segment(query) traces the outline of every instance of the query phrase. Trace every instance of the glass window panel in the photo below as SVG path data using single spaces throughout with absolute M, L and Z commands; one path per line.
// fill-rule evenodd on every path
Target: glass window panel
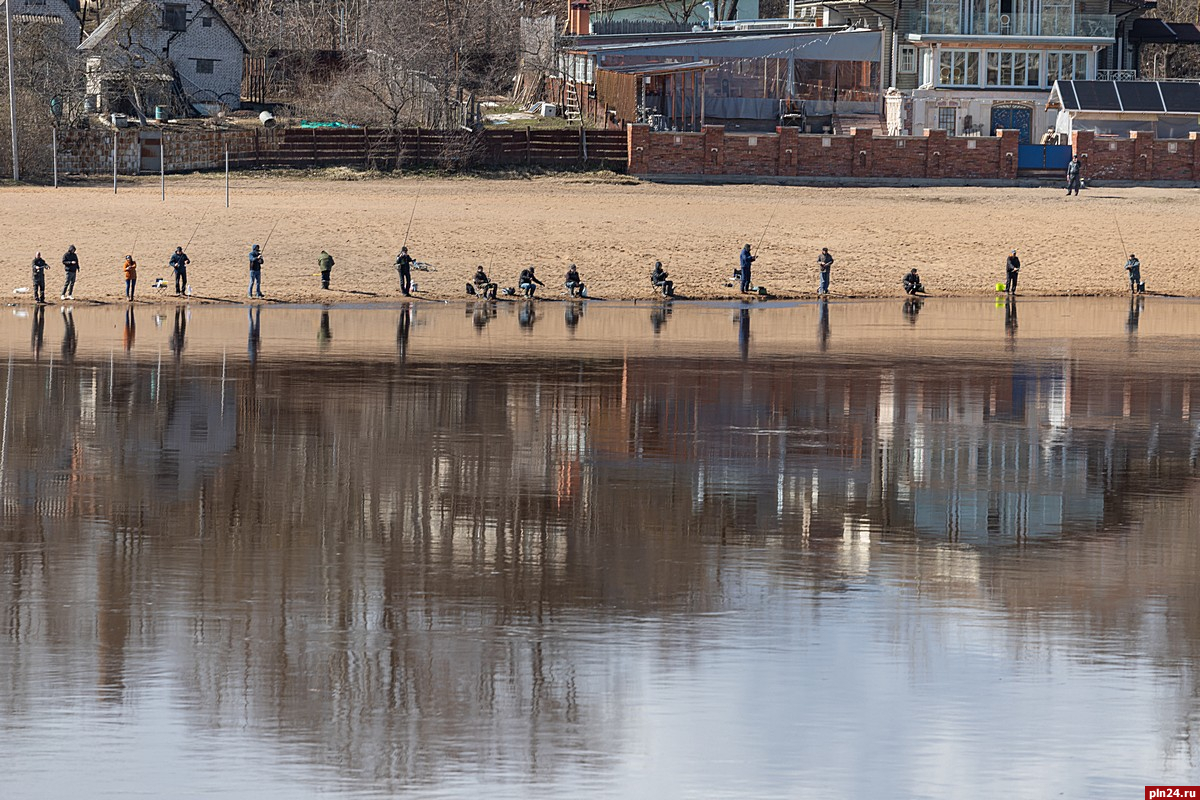
M 986 57 L 987 70 L 986 79 L 986 85 L 991 86 L 996 86 L 1000 85 L 999 68 L 999 54 L 996 52 L 987 52 Z

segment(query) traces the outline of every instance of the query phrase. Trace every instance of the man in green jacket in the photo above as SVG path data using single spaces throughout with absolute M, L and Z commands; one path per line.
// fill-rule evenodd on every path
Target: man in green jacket
M 322 250 L 318 260 L 321 276 L 322 289 L 329 290 L 330 274 L 335 262 L 332 256 L 327 251 Z

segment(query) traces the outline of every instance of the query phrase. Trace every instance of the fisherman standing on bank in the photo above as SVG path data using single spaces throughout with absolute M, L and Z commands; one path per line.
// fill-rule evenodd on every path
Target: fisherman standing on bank
M 817 262 L 820 272 L 820 278 L 818 291 L 818 295 L 828 295 L 831 275 L 831 269 L 834 259 L 827 248 L 822 248 L 822 252 L 818 257 Z
M 184 252 L 183 247 L 176 247 L 175 253 L 171 257 L 169 263 L 174 272 L 175 284 L 175 295 L 180 297 L 186 290 L 188 285 L 187 268 L 191 261 Z
M 248 296 L 254 297 L 257 290 L 257 298 L 263 298 L 264 296 L 261 290 L 261 271 L 264 260 L 259 244 L 254 244 L 248 256 L 249 264 L 249 274 L 250 278 L 249 285 Z
M 131 254 L 126 254 L 123 269 L 125 281 L 125 292 L 127 300 L 132 301 L 134 297 L 137 279 L 137 266 L 136 262 Z
M 73 300 L 73 292 L 79 267 L 79 261 L 76 252 L 76 247 L 72 243 L 62 258 L 65 274 L 65 281 L 62 293 L 60 299 L 65 300 Z
M 322 250 L 319 256 L 318 261 L 321 279 L 322 289 L 328 290 L 330 281 L 331 271 L 335 263 L 333 258 L 327 251 Z
M 1073 157 L 1067 168 L 1066 174 L 1067 178 L 1067 195 L 1070 196 L 1073 190 L 1076 196 L 1078 196 L 1082 181 L 1081 178 L 1081 169 L 1082 165 L 1078 153 Z
M 751 291 L 752 275 L 752 263 L 758 259 L 751 252 L 751 245 L 746 243 L 740 253 L 739 260 L 740 269 L 739 272 L 741 280 L 740 289 L 743 294 Z
M 1017 250 L 1013 249 L 1006 261 L 1006 293 L 1013 296 L 1016 292 L 1020 267 L 1020 261 L 1017 254 Z
M 1145 290 L 1141 280 L 1140 269 L 1140 262 L 1135 255 L 1131 253 L 1125 267 L 1128 274 L 1130 285 L 1130 291 L 1134 294 L 1140 294 Z
M 409 255 L 407 247 L 403 246 L 395 262 L 395 267 L 398 272 L 401 292 L 406 297 L 411 296 L 411 268 L 415 260 Z
M 32 263 L 32 276 L 35 302 L 39 304 L 45 304 L 45 271 L 48 266 L 40 251 L 36 253 Z

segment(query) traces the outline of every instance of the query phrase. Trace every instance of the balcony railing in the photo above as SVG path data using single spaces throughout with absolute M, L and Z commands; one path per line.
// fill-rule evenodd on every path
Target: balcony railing
M 1073 16 L 1048 9 L 1039 15 L 1019 14 L 977 13 L 973 15 L 962 15 L 956 9 L 919 15 L 915 30 L 926 34 L 941 35 L 1002 35 L 1032 37 L 1077 37 L 1114 38 L 1116 25 L 1114 16 L 1106 14 L 1077 14 Z
M 1096 80 L 1101 81 L 1134 81 L 1141 80 L 1136 69 L 1102 69 L 1097 71 Z

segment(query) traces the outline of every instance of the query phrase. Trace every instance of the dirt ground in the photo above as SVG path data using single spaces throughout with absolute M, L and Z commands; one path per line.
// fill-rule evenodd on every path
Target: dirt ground
M 263 286 L 269 302 L 346 303 L 396 300 L 400 295 L 393 263 L 416 205 L 408 240 L 411 253 L 437 270 L 414 273 L 419 299 L 457 299 L 480 263 L 501 286 L 513 286 L 523 265 L 535 264 L 547 299 L 563 298 L 562 277 L 568 263 L 577 263 L 593 298 L 653 298 L 647 274 L 656 258 L 664 261 L 681 297 L 714 299 L 738 296 L 729 283 L 741 244 L 762 242 L 753 280 L 778 297 L 811 297 L 817 286 L 816 256 L 824 245 L 834 254 L 833 296 L 899 296 L 902 273 L 917 265 L 931 294 L 993 295 L 1007 254 L 1015 246 L 1024 260 L 1020 289 L 1025 295 L 1120 294 L 1128 289 L 1122 264 L 1130 251 L 1139 255 L 1148 291 L 1200 296 L 1194 249 L 1200 229 L 1200 189 L 1095 188 L 1071 199 L 1055 188 L 828 188 L 743 185 L 660 185 L 618 177 L 566 176 L 528 178 L 379 178 L 355 180 L 257 175 L 234 176 L 228 210 L 221 176 L 169 176 L 164 203 L 157 178 L 123 180 L 117 194 L 106 184 L 52 188 L 0 188 L 0 207 L 6 220 L 0 283 L 5 293 L 31 285 L 29 262 L 39 249 L 50 264 L 47 298 L 57 303 L 62 281 L 61 254 L 74 242 L 81 261 L 75 301 L 120 302 L 123 294 L 122 256 L 132 250 L 139 263 L 139 301 L 173 301 L 173 291 L 150 288 L 155 278 L 172 279 L 167 262 L 174 247 L 190 241 L 192 302 L 245 301 L 249 245 L 266 243 Z M 333 290 L 321 291 L 316 264 L 322 247 L 334 255 Z M 14 303 L 32 302 L 32 294 L 10 294 Z

